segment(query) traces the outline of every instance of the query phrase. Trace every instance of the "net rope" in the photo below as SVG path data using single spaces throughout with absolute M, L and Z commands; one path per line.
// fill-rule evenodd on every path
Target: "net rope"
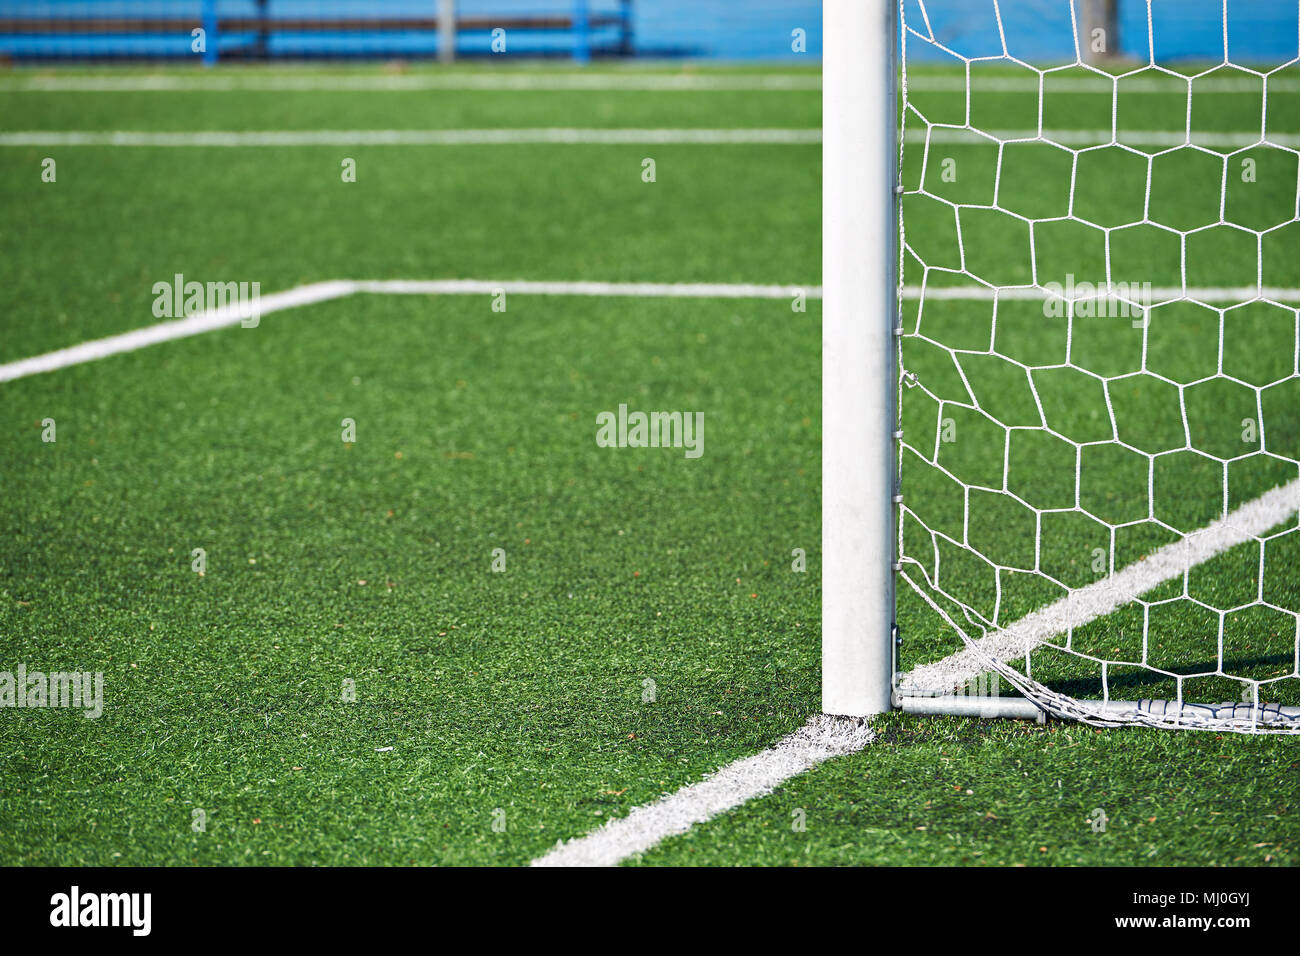
M 966 650 L 961 665 L 920 667 L 900 679 L 901 693 L 952 694 L 977 670 L 995 673 L 1051 714 L 1092 724 L 1299 733 L 1300 703 L 1300 604 L 1292 581 L 1300 494 L 1300 444 L 1295 441 L 1297 405 L 1279 400 L 1300 376 L 1299 295 L 1265 283 L 1265 249 L 1282 240 L 1300 220 L 1300 186 L 1270 187 L 1275 207 L 1267 221 L 1235 214 L 1235 178 L 1248 160 L 1280 159 L 1284 176 L 1300 142 L 1282 114 L 1270 127 L 1269 93 L 1297 86 L 1299 56 L 1266 66 L 1232 62 L 1227 1 L 1221 3 L 1222 58 L 1183 72 L 1157 61 L 1157 24 L 1148 0 L 1143 54 L 1129 61 L 1091 57 L 1081 0 L 1060 0 L 1068 10 L 1075 58 L 1044 67 L 1012 54 L 1000 0 L 988 0 L 1001 50 L 971 56 L 934 23 L 942 0 L 902 0 L 899 162 L 898 360 L 898 573 L 934 616 L 958 634 Z M 1062 215 L 1034 216 L 1001 200 L 1017 183 L 1007 167 L 1008 146 L 1043 145 L 1069 158 L 1068 204 Z M 1153 210 L 1153 185 L 1165 156 L 1220 164 L 1217 210 L 1200 223 L 1162 222 Z M 1080 168 L 1105 149 L 1146 167 L 1139 218 L 1121 222 L 1094 220 L 1081 201 Z M 1160 331 L 1164 308 L 1183 304 L 1206 310 L 1211 331 L 1180 346 L 1214 358 L 1196 377 L 1169 374 L 1153 362 L 1153 329 Z M 1048 504 L 1017 485 L 1015 447 L 1029 437 L 1073 454 L 1073 502 Z M 1290 358 L 1286 374 L 1269 381 L 1242 374 L 1224 354 L 1242 307 L 1265 308 L 1280 333 L 1258 347 Z M 1039 254 L 1050 228 L 1062 222 L 1099 232 L 1105 271 L 1084 284 L 1040 268 Z M 1227 231 L 1255 244 L 1254 281 L 1203 287 L 1188 248 Z M 1110 129 L 1055 131 L 1044 123 L 1046 92 L 1071 83 L 1110 96 Z M 1119 233 L 1141 226 L 1177 241 L 1179 281 L 1159 285 L 1128 274 Z M 1161 412 L 1184 439 L 1165 448 L 1132 439 L 1117 417 L 1118 394 L 1148 385 L 1169 399 Z M 1064 354 L 1048 361 L 1004 345 L 1003 313 L 1025 301 L 1043 304 L 1043 336 L 1064 332 Z M 1184 130 L 1133 130 L 1121 123 L 1121 96 L 1184 89 L 1186 102 Z M 1243 418 L 1240 450 L 1207 436 L 1197 411 L 1210 382 L 1233 391 L 1254 413 Z M 942 188 L 949 146 L 996 152 L 990 195 L 973 199 Z M 1113 321 L 1115 340 L 1140 336 L 1140 362 L 1134 369 L 1089 368 L 1079 329 Z M 1194 529 L 1167 508 L 1205 490 L 1204 482 L 1182 488 L 1161 478 L 1174 463 L 1222 473 L 1210 518 Z M 1258 131 L 1205 131 L 1194 121 L 1193 92 L 1251 106 L 1258 85 Z M 984 89 L 1032 95 L 1036 85 L 1038 123 L 1031 129 L 988 128 L 999 117 L 971 109 Z M 992 217 L 1029 241 L 1008 256 L 1028 256 L 1028 274 L 990 274 L 988 244 L 977 227 Z M 1032 523 L 1032 555 L 1012 561 L 973 530 L 981 510 L 1021 516 L 1000 526 L 1008 536 Z M 1087 385 L 1072 401 L 1110 434 L 1088 437 L 1059 421 L 1060 396 L 1044 385 L 1065 372 Z M 1004 401 L 975 374 L 991 362 L 1032 400 L 1036 422 L 1006 414 Z M 1049 557 L 1065 515 L 1106 544 L 1065 561 Z M 1097 473 L 1146 505 L 1142 515 L 1107 511 L 1089 489 Z M 1218 597 L 1221 582 L 1201 586 L 1223 559 L 1239 587 L 1257 553 L 1253 596 Z M 934 254 L 925 227 L 950 210 L 955 226 L 955 261 Z M 954 451 L 963 440 L 977 442 L 999 473 L 974 477 Z M 954 300 L 989 325 L 980 342 L 943 318 Z M 916 91 L 965 93 L 961 119 L 931 114 L 935 100 Z M 1084 466 L 1106 453 L 1132 466 L 1111 474 Z M 1263 467 L 1251 488 L 1251 501 L 1243 500 L 1235 475 Z M 957 508 L 946 519 L 926 496 L 934 487 Z M 913 61 L 946 60 L 949 72 L 908 67 Z M 1243 638 L 1243 627 L 1263 621 L 1266 632 Z M 908 233 L 908 210 L 928 210 Z M 1172 687 L 1161 696 L 1119 690 Z M 1161 543 L 1132 552 L 1143 534 Z M 1080 563 L 1095 572 L 1090 581 L 1077 574 Z M 1250 348 L 1229 341 L 1231 356 Z

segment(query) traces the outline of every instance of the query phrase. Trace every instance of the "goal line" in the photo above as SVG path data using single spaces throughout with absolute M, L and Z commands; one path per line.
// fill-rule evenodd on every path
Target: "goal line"
M 898 680 L 898 704 L 904 711 L 918 713 L 952 713 L 957 710 L 975 716 L 1039 717 L 1043 711 L 1029 700 L 952 695 L 954 691 L 990 671 L 1001 674 L 1018 686 L 1021 675 L 1004 665 L 1025 658 L 1033 649 L 1113 612 L 1168 581 L 1183 577 L 1196 567 L 1233 548 L 1259 538 L 1300 513 L 1300 483 L 1299 479 L 1271 490 L 1205 526 L 1157 550 L 1116 573 L 1081 588 L 1003 628 L 970 640 L 965 648 L 938 661 L 916 667 Z M 1103 721 L 1123 714 L 1150 726 L 1179 726 L 1183 720 L 1204 716 L 1233 724 L 1235 729 L 1248 729 L 1257 720 L 1279 724 L 1300 723 L 1300 708 L 1277 705 L 1261 714 L 1247 701 L 1215 705 L 1214 714 L 1204 714 L 1205 704 L 1185 704 L 1178 708 L 1152 701 L 1102 701 L 1061 699 L 1056 703 L 1077 719 Z M 951 627 L 961 632 L 962 626 L 927 593 L 929 583 L 912 577 L 918 566 L 913 562 L 904 562 L 901 577 Z
M 1003 662 L 1023 657 L 1025 650 L 1110 612 L 1131 599 L 1295 515 L 1300 507 L 1299 480 L 1264 495 L 1194 534 L 1071 596 L 1030 614 L 1005 629 L 943 659 L 916 668 L 900 677 L 900 706 L 904 713 L 1042 719 L 1043 711 L 1028 698 L 947 696 L 949 691 Z M 703 779 L 609 821 L 587 834 L 562 843 L 532 862 L 533 866 L 612 866 L 753 799 L 758 799 L 822 762 L 856 752 L 871 744 L 875 735 L 868 724 L 857 719 L 820 715 L 761 753 L 731 763 Z M 1150 709 L 1151 702 L 1108 701 L 1104 709 L 1114 717 L 1134 713 L 1154 724 L 1178 721 L 1178 713 Z M 919 587 L 916 592 L 940 614 L 945 614 Z M 1250 720 L 1249 707 L 1240 706 L 1237 720 Z M 1300 717 L 1300 711 L 1291 708 L 1281 716 Z

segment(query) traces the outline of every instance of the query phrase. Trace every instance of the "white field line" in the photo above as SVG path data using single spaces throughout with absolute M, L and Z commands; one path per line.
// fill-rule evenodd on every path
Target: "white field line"
M 0 147 L 58 147 L 69 146 L 161 147 L 414 146 L 507 145 L 814 145 L 821 142 L 820 128 L 537 128 L 427 129 L 143 131 L 109 130 L 26 130 L 0 133 Z M 1196 132 L 1189 138 L 1183 131 L 1121 130 L 1114 136 L 1110 130 L 993 130 L 978 132 L 968 128 L 933 127 L 927 140 L 934 145 L 977 145 L 998 142 L 1050 142 L 1065 146 L 1089 147 L 1115 143 L 1163 148 L 1193 145 L 1209 148 L 1242 149 L 1263 144 L 1300 148 L 1300 135 L 1287 133 Z M 913 127 L 906 132 L 907 143 L 919 144 L 927 141 L 926 129 Z
M 1180 541 L 1160 549 L 1105 580 L 1076 591 L 1069 597 L 1030 614 L 1004 630 L 978 640 L 979 652 L 967 648 L 937 662 L 917 668 L 901 679 L 902 690 L 946 692 L 986 671 L 989 657 L 1007 661 L 1022 658 L 1028 649 L 1117 609 L 1163 582 L 1183 575 L 1188 569 L 1264 533 L 1300 511 L 1300 483 L 1299 479 L 1270 491 Z M 821 715 L 765 752 L 731 763 L 705 779 L 606 823 L 592 832 L 559 845 L 533 862 L 532 866 L 611 866 L 743 803 L 771 792 L 776 786 L 827 759 L 861 750 L 875 735 L 861 720 Z
M 1113 86 L 1111 79 L 1103 76 L 1068 77 L 1055 73 L 1045 73 L 1045 93 L 1096 94 L 1110 94 Z M 1035 93 L 1039 91 L 1039 77 L 1034 75 L 1012 76 L 981 75 L 978 69 L 973 72 L 972 92 L 976 95 L 983 92 Z M 1166 74 L 1159 77 L 1154 76 L 1119 78 L 1118 86 L 1120 93 L 1165 94 L 1186 96 L 1188 84 L 1184 79 Z M 1201 93 L 1261 95 L 1263 78 L 1206 76 L 1192 81 L 1193 95 Z M 907 89 L 929 92 L 966 93 L 967 85 L 965 75 L 928 75 L 924 73 L 912 73 L 907 76 Z M 1300 79 L 1274 76 L 1268 83 L 1269 93 L 1300 91 Z
M 360 293 L 428 295 L 494 295 L 499 289 L 509 294 L 562 295 L 609 297 L 663 297 L 785 299 L 800 293 L 813 300 L 822 298 L 821 286 L 767 285 L 735 283 L 632 283 L 507 280 L 334 280 L 306 285 L 261 297 L 256 309 L 259 315 Z M 208 311 L 0 365 L 0 383 L 238 324 L 252 313 L 252 305 Z M 1187 297 L 1207 302 L 1222 301 L 1240 303 L 1262 298 L 1278 301 L 1300 301 L 1300 288 L 1191 288 L 1186 290 Z M 931 288 L 925 291 L 926 298 L 992 300 L 995 290 L 982 285 Z M 1042 299 L 1045 293 L 1033 288 L 1017 287 L 999 290 L 1003 298 Z M 1182 289 L 1152 289 L 1156 299 L 1182 297 Z M 904 289 L 904 298 L 920 298 L 919 288 Z
M 438 90 L 471 91 L 584 91 L 607 92 L 632 91 L 661 92 L 723 91 L 752 92 L 820 91 L 820 76 L 789 74 L 755 75 L 522 73 L 381 75 L 332 76 L 328 75 L 262 75 L 250 74 L 151 74 L 127 76 L 14 75 L 0 79 L 0 92 L 83 93 L 153 92 L 326 91 L 392 92 Z M 1261 81 L 1251 78 L 1208 77 L 1193 81 L 1194 93 L 1235 94 L 1260 94 Z M 1103 77 L 1066 77 L 1049 73 L 1048 93 L 1093 94 L 1111 92 L 1111 81 Z M 976 71 L 975 92 L 1038 92 L 1040 82 L 1036 76 L 982 76 Z M 908 89 L 916 91 L 966 93 L 965 75 L 932 75 L 913 73 L 907 76 Z M 1186 94 L 1186 83 L 1177 77 L 1121 79 L 1120 90 L 1125 93 L 1149 93 Z M 1277 76 L 1269 81 L 1269 92 L 1300 92 L 1300 80 Z
M 820 299 L 822 294 L 821 286 L 801 287 L 795 286 L 719 283 L 621 283 L 588 281 L 470 280 L 361 280 L 354 283 L 357 291 L 381 294 L 495 294 L 498 290 L 521 294 L 630 297 L 787 299 L 802 291 L 808 298 Z
M 355 292 L 354 284 L 346 281 L 329 281 L 300 286 L 286 291 L 263 296 L 255 304 L 247 302 L 212 310 L 207 310 L 182 319 L 168 321 L 29 358 L 0 365 L 0 382 L 7 381 L 101 359 L 111 355 L 137 350 L 155 344 L 196 335 L 237 324 L 247 318 L 349 295 Z
M 207 311 L 28 358 L 0 365 L 0 382 L 13 380 L 239 324 L 246 318 L 360 293 L 437 295 L 494 294 L 499 290 L 514 294 L 611 297 L 616 296 L 787 299 L 800 292 L 812 300 L 821 298 L 821 287 L 712 283 L 541 282 L 524 280 L 335 280 L 310 284 L 261 297 L 255 305 L 248 303 Z
M 1300 509 L 1300 478 L 1283 486 L 1277 487 L 1191 534 L 1148 555 L 1111 576 L 1084 587 L 1006 627 L 975 640 L 977 649 L 966 647 L 942 660 L 915 668 L 900 681 L 901 691 L 946 693 L 987 671 L 989 658 L 1005 662 L 1023 659 L 1027 652 L 1054 637 L 1106 615 L 1165 582 L 1183 576 L 1188 570 L 1230 549 L 1264 535 L 1270 529 L 1294 517 Z
M 1194 131 L 1190 137 L 1183 131 L 1136 130 L 1120 129 L 1113 134 L 1109 129 L 1081 130 L 1077 129 L 1011 130 L 977 130 L 970 127 L 934 126 L 929 131 L 928 140 L 931 144 L 956 145 L 994 145 L 998 142 L 1048 142 L 1066 146 L 1096 146 L 1116 143 L 1134 147 L 1143 146 L 1171 148 L 1190 145 L 1212 148 L 1240 149 L 1265 143 L 1277 146 L 1300 147 L 1300 135 L 1290 133 L 1226 132 Z M 906 143 L 923 144 L 927 139 L 926 128 L 913 126 L 906 131 Z
M 1226 302 L 1240 304 L 1259 299 L 1281 302 L 1300 301 L 1300 288 L 1262 286 L 1224 287 L 1153 287 L 1146 291 L 1138 284 L 1130 283 L 1122 295 L 1108 296 L 1104 288 L 1090 295 L 1077 294 L 1070 298 L 1075 301 L 1115 298 L 1131 300 L 1149 291 L 1153 304 L 1186 298 L 1204 302 Z M 907 287 L 902 295 L 906 299 L 991 301 L 995 299 L 1008 300 L 1044 300 L 1049 295 L 1045 290 L 1031 286 L 997 288 L 979 285 L 964 285 L 948 287 L 926 287 L 923 297 L 920 287 Z
M 466 91 L 715 92 L 820 91 L 821 76 L 788 74 L 738 75 L 627 73 L 610 74 L 546 73 L 437 74 L 332 76 L 328 75 L 242 75 L 236 72 L 219 75 L 185 74 L 151 74 L 132 76 L 11 76 L 0 79 L 0 92 L 228 92 L 257 91 L 275 92 L 320 91 L 395 92 L 441 90 Z
M 619 145 L 696 144 L 707 145 L 813 145 L 821 142 L 821 129 L 777 128 L 652 128 L 648 129 L 550 128 L 503 128 L 495 129 L 405 129 L 214 131 L 17 131 L 0 133 L 0 146 L 229 147 L 342 146 L 428 146 L 548 144 Z
M 530 865 L 534 866 L 612 866 L 633 855 L 649 849 L 667 837 L 687 832 L 691 827 L 774 790 L 780 784 L 830 758 L 855 752 L 868 745 L 875 735 L 862 719 L 819 715 L 766 751 L 727 765 L 697 783 L 685 787 L 650 804 L 634 808 L 626 817 L 611 819 L 591 833 L 560 844 Z

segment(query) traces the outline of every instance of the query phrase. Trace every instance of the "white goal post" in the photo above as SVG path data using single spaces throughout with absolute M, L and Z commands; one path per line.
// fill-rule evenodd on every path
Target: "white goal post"
M 1300 129 L 1294 107 L 1269 109 L 1270 95 L 1300 91 L 1300 46 L 1288 57 L 1249 56 L 1222 0 L 1218 60 L 1172 68 L 1158 57 L 1159 23 L 1150 0 L 1052 0 L 1065 56 L 1040 62 L 1018 55 L 1004 21 L 1046 10 L 1046 1 L 990 0 L 980 53 L 959 48 L 939 9 L 964 0 L 823 0 L 822 706 L 829 715 L 870 716 L 898 708 L 910 713 L 1077 720 L 1093 724 L 1300 734 L 1300 255 Z M 928 613 L 923 657 L 907 672 L 896 589 L 907 596 L 909 621 Z M 1104 105 L 1070 128 L 1044 105 L 1059 89 L 1080 105 L 1095 90 Z M 1127 36 L 1120 56 L 1117 9 L 1123 2 L 1145 11 L 1147 37 Z M 1130 106 L 1173 100 L 1173 113 L 1136 126 Z M 1096 272 L 1080 277 L 1060 266 L 1097 247 Z M 1154 251 L 1173 248 L 1173 278 L 1161 283 Z M 969 689 L 977 674 L 1012 687 L 1011 695 Z M 1241 283 L 1214 282 L 1221 269 L 1242 263 Z M 909 44 L 931 58 L 910 78 Z M 1186 169 L 1209 168 L 1200 196 Z M 1256 165 L 1275 178 L 1256 190 Z M 947 638 L 961 639 L 949 654 L 934 649 Z M 1133 212 L 1115 211 L 1130 192 Z
M 860 717 L 889 710 L 893 669 L 891 643 L 894 609 L 892 558 L 895 364 L 891 345 L 895 320 L 896 220 L 895 73 L 896 18 L 894 0 L 823 0 L 823 354 L 822 521 L 823 711 Z

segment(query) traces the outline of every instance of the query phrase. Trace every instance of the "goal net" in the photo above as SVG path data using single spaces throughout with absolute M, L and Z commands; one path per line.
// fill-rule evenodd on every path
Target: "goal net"
M 897 620 L 901 637 L 895 693 L 905 706 L 972 696 L 991 713 L 1016 692 L 1052 714 L 1085 722 L 1300 733 L 1300 338 L 1296 329 L 1300 291 L 1300 33 L 1296 4 L 1174 0 L 903 0 L 898 11 L 901 38 L 897 370 Z

